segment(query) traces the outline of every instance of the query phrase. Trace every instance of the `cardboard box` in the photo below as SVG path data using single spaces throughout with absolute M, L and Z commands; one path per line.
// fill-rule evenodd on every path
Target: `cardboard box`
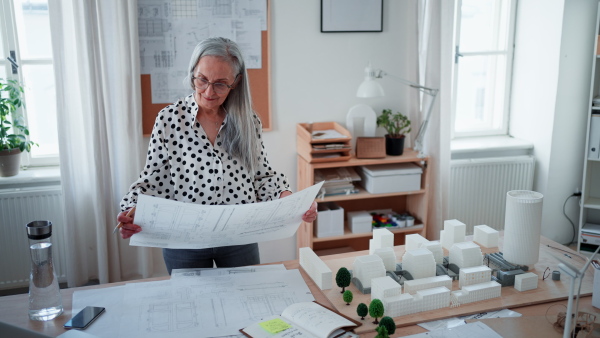
M 361 183 L 368 192 L 374 194 L 391 193 L 417 191 L 421 189 L 421 176 L 423 171 L 421 167 L 413 163 L 400 163 L 396 164 L 392 164 L 365 166 L 361 167 L 360 174 L 362 179 Z
M 321 237 L 342 236 L 344 233 L 344 209 L 335 203 L 331 202 L 327 203 L 318 203 L 317 218 L 314 224 L 314 233 L 316 237 Z
M 352 233 L 367 233 L 371 232 L 372 228 L 372 217 L 369 212 L 365 211 L 356 211 L 352 212 L 347 212 L 347 219 L 350 229 Z

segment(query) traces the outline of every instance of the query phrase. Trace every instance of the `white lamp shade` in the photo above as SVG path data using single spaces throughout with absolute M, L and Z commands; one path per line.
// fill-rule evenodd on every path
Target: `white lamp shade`
M 524 190 L 516 190 L 507 192 L 504 236 L 503 255 L 505 260 L 513 264 L 526 265 L 534 264 L 538 262 L 539 258 L 543 197 L 542 193 Z
M 372 78 L 367 77 L 360 85 L 355 96 L 363 98 L 380 97 L 385 95 L 382 86 L 376 81 Z

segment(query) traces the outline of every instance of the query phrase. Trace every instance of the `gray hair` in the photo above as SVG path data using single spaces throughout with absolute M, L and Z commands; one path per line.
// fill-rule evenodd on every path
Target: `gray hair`
M 196 46 L 192 54 L 185 80 L 195 90 L 192 78 L 195 68 L 202 56 L 215 56 L 221 58 L 232 66 L 237 80 L 234 88 L 232 88 L 223 104 L 228 116 L 227 124 L 221 129 L 223 146 L 229 154 L 240 159 L 250 172 L 254 173 L 258 168 L 258 161 L 260 154 L 260 143 L 254 111 L 252 105 L 250 90 L 247 73 L 243 57 L 236 43 L 231 40 L 220 37 L 204 39 Z

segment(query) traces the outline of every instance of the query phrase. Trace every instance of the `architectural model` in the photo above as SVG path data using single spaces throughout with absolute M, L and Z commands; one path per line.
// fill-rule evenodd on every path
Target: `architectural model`
M 333 277 L 331 269 L 317 256 L 311 248 L 307 247 L 299 248 L 299 261 L 300 265 L 311 278 L 320 289 L 323 290 L 331 289 Z
M 374 229 L 372 238 L 369 242 L 370 248 L 370 254 L 373 254 L 377 248 L 378 249 L 388 247 L 393 247 L 394 243 L 394 237 L 393 233 L 386 229 Z
M 483 265 L 483 256 L 480 247 L 476 244 L 472 242 L 461 242 L 453 244 L 449 251 L 449 263 L 456 265 L 459 269 L 465 268 Z
M 407 251 L 417 249 L 422 247 L 426 244 L 429 243 L 429 240 L 419 234 L 410 234 L 405 236 L 405 250 Z
M 525 291 L 535 289 L 538 287 L 538 275 L 534 273 L 530 272 L 526 273 L 515 276 L 515 281 L 514 285 L 515 289 L 522 292 Z
M 402 269 L 409 272 L 414 279 L 417 279 L 436 276 L 436 263 L 432 252 L 425 248 L 421 248 L 408 251 L 407 250 L 402 258 Z
M 459 306 L 463 304 L 486 300 L 491 298 L 500 297 L 501 293 L 501 285 L 493 280 L 488 282 L 464 286 L 459 290 L 452 292 L 452 306 L 454 307 Z
M 486 225 L 478 225 L 474 227 L 474 234 L 473 241 L 487 248 L 497 247 L 499 239 L 499 232 L 496 230 Z
M 415 294 L 417 291 L 431 288 L 440 287 L 445 287 L 451 290 L 452 288 L 452 278 L 446 275 L 441 275 L 443 276 L 439 276 L 417 279 L 404 281 L 404 293 Z
M 405 237 L 405 250 L 411 250 L 421 248 L 425 248 L 429 250 L 433 253 L 436 264 L 443 264 L 443 249 L 441 243 L 438 241 L 430 241 L 418 234 L 410 234 Z
M 398 296 L 383 299 L 382 302 L 383 302 L 386 316 L 394 317 L 411 314 L 419 312 L 433 310 L 448 307 L 450 303 L 450 297 L 451 293 L 449 289 L 445 287 L 437 287 L 428 289 L 417 291 L 415 295 L 404 293 Z
M 466 268 L 461 268 L 459 272 L 459 287 L 461 288 L 464 286 L 482 283 L 486 282 L 491 281 L 491 276 L 492 270 L 486 266 L 482 265 L 478 266 Z
M 455 220 L 444 220 L 444 230 L 440 231 L 440 237 L 442 246 L 448 250 L 451 248 L 454 243 L 463 242 L 465 241 L 466 225 L 460 221 L 453 219 Z
M 369 294 L 370 290 L 365 290 L 371 288 L 371 281 L 373 278 L 382 277 L 386 276 L 386 270 L 382 260 L 379 256 L 375 255 L 368 255 L 364 256 L 359 256 L 355 258 L 353 265 L 353 283 L 354 279 L 358 279 L 362 285 L 362 289 L 361 292 Z
M 396 255 L 394 250 L 393 247 L 387 247 L 383 248 L 380 248 L 375 250 L 374 254 L 380 257 L 382 260 L 386 271 L 395 271 L 396 269 Z
M 388 276 L 383 277 L 375 278 L 371 280 L 371 300 L 376 299 L 384 300 L 385 299 L 401 295 L 402 289 L 400 285 L 394 280 Z M 385 311 L 387 314 L 387 309 Z

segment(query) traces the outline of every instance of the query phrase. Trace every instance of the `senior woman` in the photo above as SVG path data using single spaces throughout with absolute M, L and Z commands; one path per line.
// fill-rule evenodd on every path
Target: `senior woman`
M 151 136 L 145 167 L 120 203 L 121 211 L 116 220 L 123 223 L 120 235 L 126 239 L 143 229 L 134 223 L 134 213 L 127 217 L 128 210 L 135 206 L 139 193 L 185 202 L 210 205 L 254 203 L 282 198 L 291 194 L 286 178 L 272 169 L 267 159 L 261 136 L 262 132 L 261 121 L 252 108 L 247 72 L 240 50 L 234 41 L 223 38 L 209 38 L 199 43 L 192 54 L 186 79 L 194 92 L 161 110 L 156 119 Z M 213 267 L 213 261 L 219 267 L 234 267 L 260 263 L 257 243 L 250 244 L 200 249 L 163 249 L 163 256 L 170 275 L 172 269 L 185 268 Z M 312 222 L 316 217 L 316 201 L 303 216 L 303 221 Z

